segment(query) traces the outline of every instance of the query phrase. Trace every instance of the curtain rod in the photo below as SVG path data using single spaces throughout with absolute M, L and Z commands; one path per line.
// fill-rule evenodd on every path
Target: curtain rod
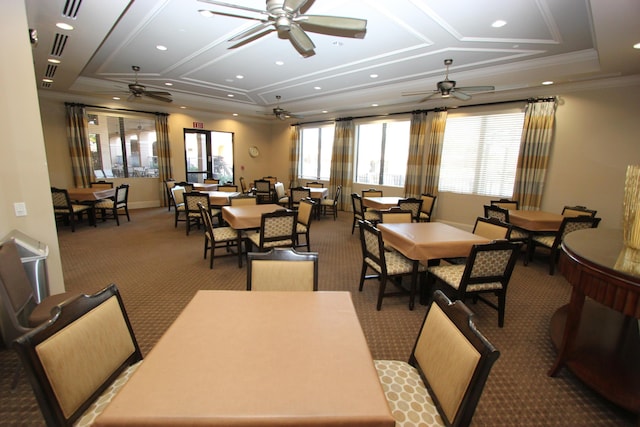
M 520 102 L 531 102 L 554 101 L 558 98 L 552 97 L 530 98 L 506 101 L 499 101 L 487 103 L 483 103 L 450 107 L 437 107 L 430 109 L 426 109 L 392 113 L 385 114 L 371 115 L 352 117 L 347 117 L 328 120 L 324 120 L 305 122 L 301 122 L 290 125 L 295 126 L 310 124 L 329 123 L 347 120 L 372 118 L 393 116 L 398 115 L 403 115 L 413 113 L 436 111 L 445 111 L 448 109 L 455 109 L 468 107 L 485 106 L 495 105 Z
M 169 116 L 169 113 L 156 112 L 152 112 L 139 110 L 135 110 L 123 108 L 115 108 L 100 106 L 83 104 L 81 103 L 73 103 L 65 102 L 65 106 L 80 106 L 88 108 L 98 109 L 102 109 L 114 111 L 132 112 L 139 113 L 143 113 L 155 115 L 164 115 Z

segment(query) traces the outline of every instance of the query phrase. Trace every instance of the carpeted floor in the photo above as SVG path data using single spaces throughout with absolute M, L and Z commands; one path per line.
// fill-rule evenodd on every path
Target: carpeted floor
M 186 236 L 183 222 L 173 228 L 173 214 L 162 208 L 132 211 L 132 221 L 117 227 L 113 220 L 93 228 L 81 223 L 73 234 L 68 228 L 60 228 L 59 237 L 66 285 L 69 290 L 92 293 L 113 282 L 119 286 L 143 354 L 147 353 L 198 289 L 245 290 L 246 268 L 238 269 L 236 257 L 217 258 L 212 271 L 203 257 L 203 235 L 198 230 Z M 493 368 L 473 420 L 473 426 L 634 426 L 637 417 L 614 406 L 587 388 L 565 369 L 554 379 L 545 375 L 556 355 L 548 335 L 549 320 L 554 310 L 568 302 L 570 287 L 560 274 L 548 276 L 546 263 L 539 259 L 526 267 L 518 263 L 509 287 L 504 328 L 497 328 L 497 313 L 483 304 L 469 306 L 477 314 L 476 325 L 501 352 L 501 356 Z M 350 234 L 352 214 L 341 211 L 338 221 L 324 218 L 311 224 L 311 249 L 319 252 L 320 290 L 350 291 L 373 356 L 377 359 L 407 359 L 425 313 L 425 307 L 418 305 L 414 311 L 409 311 L 407 296 L 385 298 L 381 312 L 375 310 L 377 282 L 369 280 L 361 294 L 357 290 L 362 257 L 357 233 Z M 29 385 L 23 375 L 15 392 L 10 392 L 10 383 L 19 362 L 11 349 L 0 349 L 0 425 L 44 425 L 43 421 Z

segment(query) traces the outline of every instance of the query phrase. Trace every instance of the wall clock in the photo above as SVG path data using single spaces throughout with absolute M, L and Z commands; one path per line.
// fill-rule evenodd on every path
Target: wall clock
M 260 153 L 258 148 L 255 146 L 250 146 L 248 150 L 251 157 L 258 157 Z

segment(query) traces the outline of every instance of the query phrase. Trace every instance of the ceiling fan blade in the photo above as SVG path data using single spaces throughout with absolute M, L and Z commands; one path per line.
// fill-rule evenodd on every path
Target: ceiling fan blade
M 313 42 L 299 25 L 295 23 L 291 23 L 291 28 L 289 32 L 289 39 L 295 48 L 305 57 L 310 56 L 315 54 L 314 50 L 315 46 Z
M 285 0 L 283 5 L 283 9 L 286 11 L 295 13 L 299 11 L 308 1 L 309 0 Z
M 171 96 L 171 93 L 162 91 L 145 91 L 144 93 L 148 95 L 149 94 L 151 94 L 161 96 Z
M 229 47 L 229 49 L 234 49 L 243 46 L 260 38 L 270 33 L 276 29 L 272 27 L 270 28 L 265 28 L 262 32 L 252 35 L 254 36 L 248 37 Z
M 460 87 L 455 90 L 470 91 L 491 91 L 495 90 L 495 86 L 473 86 L 469 87 Z
M 150 98 L 161 101 L 170 103 L 174 101 L 172 99 L 157 95 L 155 93 L 151 92 L 145 92 L 144 95 Z
M 227 41 L 237 41 L 254 35 L 262 31 L 266 28 L 271 26 L 271 22 L 265 21 L 255 25 L 244 31 L 232 37 Z
M 421 99 L 421 100 L 417 102 L 420 103 L 424 102 L 428 100 L 438 93 L 440 92 L 436 91 L 433 91 L 432 93 Z
M 411 96 L 427 94 L 431 94 L 430 96 L 438 92 L 436 91 L 414 91 L 412 92 L 402 92 L 402 96 Z
M 354 18 L 317 15 L 302 15 L 294 19 L 294 21 L 303 24 L 331 29 L 335 29 L 356 32 L 356 37 L 366 31 L 367 20 Z M 364 37 L 363 34 L 359 39 Z
M 451 91 L 450 95 L 458 99 L 462 100 L 466 100 L 471 99 L 471 96 L 465 93 L 458 90 L 454 90 L 456 91 Z

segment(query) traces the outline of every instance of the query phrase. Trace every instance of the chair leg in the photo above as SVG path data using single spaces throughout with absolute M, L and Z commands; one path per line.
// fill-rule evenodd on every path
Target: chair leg
M 377 304 L 376 308 L 378 312 L 379 311 L 381 310 L 383 298 L 385 293 L 387 278 L 387 277 L 381 275 L 380 280 L 379 290 Z
M 506 299 L 506 295 L 503 291 L 498 294 L 498 325 L 501 329 L 502 328 L 504 324 L 505 311 Z
M 366 271 L 368 267 L 366 263 L 366 262 L 363 261 L 363 263 L 360 280 L 359 289 L 360 293 L 363 289 L 364 281 L 365 279 Z

